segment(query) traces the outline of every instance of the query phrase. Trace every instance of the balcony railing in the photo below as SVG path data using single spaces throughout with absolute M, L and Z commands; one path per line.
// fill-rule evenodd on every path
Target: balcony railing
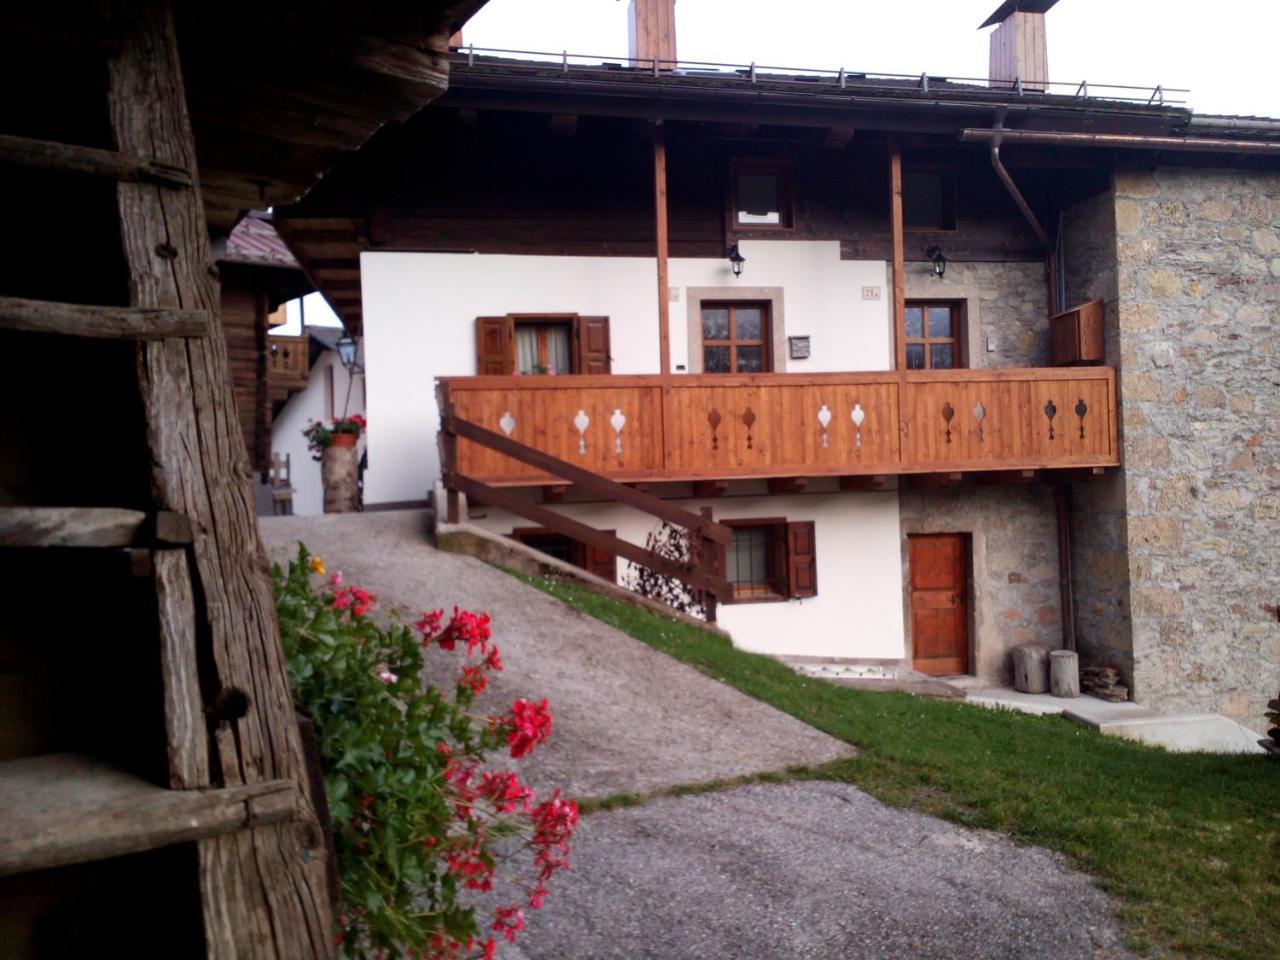
M 768 477 L 880 475 L 1086 468 L 1118 466 L 1115 373 L 1110 367 L 897 372 L 742 375 L 495 377 L 444 378 L 440 382 L 442 409 L 618 482 Z M 530 485 L 552 482 L 554 477 L 462 439 L 457 452 L 459 472 L 494 485 Z
M 298 336 L 268 335 L 267 365 L 268 381 L 275 385 L 305 387 L 308 381 L 310 368 L 309 351 L 309 336 Z

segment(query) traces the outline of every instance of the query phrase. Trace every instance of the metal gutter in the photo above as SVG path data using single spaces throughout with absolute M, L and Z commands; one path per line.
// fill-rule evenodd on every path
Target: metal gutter
M 1079 133 L 969 128 L 961 132 L 960 139 L 965 142 L 1006 142 L 1033 145 L 1058 146 L 1084 146 L 1108 148 L 1157 150 L 1209 153 L 1227 153 L 1280 156 L 1280 142 L 1215 138 Z

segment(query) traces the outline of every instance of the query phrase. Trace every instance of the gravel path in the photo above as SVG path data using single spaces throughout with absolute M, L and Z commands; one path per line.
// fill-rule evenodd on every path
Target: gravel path
M 586 816 L 575 838 L 572 871 L 557 875 L 545 909 L 527 913 L 527 934 L 499 951 L 503 960 L 658 960 L 830 958 L 834 960 L 987 960 L 991 958 L 1127 958 L 1109 900 L 1090 881 L 1047 850 L 1017 846 L 1002 836 L 887 807 L 847 784 L 808 782 L 749 786 L 692 796 L 655 799 L 636 807 Z M 471 558 L 439 553 L 426 542 L 421 512 L 267 519 L 261 525 L 274 560 L 288 559 L 300 538 L 332 568 L 379 592 L 383 607 L 403 607 L 408 613 L 455 604 L 490 611 L 505 664 L 490 703 L 499 704 L 516 696 L 549 697 L 556 720 L 552 739 L 520 767 L 525 778 L 538 787 L 562 786 L 579 798 L 622 792 L 646 793 L 677 785 L 817 763 L 848 755 L 850 747 L 707 677 Z
M 872 960 L 954 960 L 1012 958 L 1065 960 L 1131 957 L 1110 914 L 1112 903 L 1089 880 L 1043 849 L 1019 847 L 1001 835 L 958 827 L 938 819 L 886 807 L 852 786 L 807 782 L 775 785 L 759 784 L 690 797 L 657 799 L 637 808 L 594 814 L 583 821 L 575 838 L 572 871 L 556 876 L 553 893 L 542 910 L 527 914 L 527 932 L 503 960 L 676 960 L 717 957 L 733 960 Z
M 623 792 L 646 793 L 672 786 L 826 762 L 853 753 L 849 746 L 714 680 L 472 558 L 438 552 L 425 540 L 423 512 L 406 511 L 317 517 L 263 518 L 261 528 L 273 560 L 288 561 L 300 539 L 332 569 L 341 569 L 349 579 L 377 592 L 383 609 L 399 607 L 410 613 L 455 605 L 490 612 L 505 668 L 480 704 L 502 705 L 517 697 L 548 698 L 554 718 L 553 737 L 519 766 L 523 778 L 536 787 L 560 786 L 577 799 Z

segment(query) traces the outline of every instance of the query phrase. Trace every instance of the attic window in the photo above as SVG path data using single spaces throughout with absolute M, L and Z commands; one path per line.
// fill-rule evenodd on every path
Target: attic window
M 793 227 L 792 193 L 792 168 L 788 161 L 737 160 L 732 163 L 732 195 L 733 226 L 739 230 L 787 230 Z
M 903 221 L 905 229 L 919 231 L 952 231 L 956 229 L 956 186 L 954 170 L 942 168 L 916 169 L 903 170 Z

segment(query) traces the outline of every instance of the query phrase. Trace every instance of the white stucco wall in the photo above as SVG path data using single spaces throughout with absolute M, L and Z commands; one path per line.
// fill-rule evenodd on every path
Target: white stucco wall
M 369 459 L 365 495 L 366 503 L 422 500 L 439 474 L 435 437 L 438 419 L 433 380 L 435 376 L 475 374 L 475 317 L 511 313 L 567 312 L 609 316 L 614 374 L 658 373 L 659 366 L 655 266 L 652 258 L 534 256 L 365 252 L 361 259 L 369 432 Z M 670 304 L 672 370 L 688 366 L 688 289 L 693 288 L 782 287 L 784 334 L 811 336 L 811 358 L 803 361 L 780 359 L 789 373 L 889 369 L 891 362 L 887 273 L 884 261 L 841 261 L 837 241 L 744 241 L 740 247 L 747 261 L 743 276 L 736 281 L 724 259 L 675 259 L 670 262 L 670 284 L 680 298 Z M 863 300 L 862 287 L 878 288 L 879 300 Z
M 323 513 L 323 498 L 320 464 L 312 460 L 303 431 L 311 422 L 342 415 L 342 406 L 346 398 L 349 379 L 348 373 L 335 352 L 326 350 L 317 360 L 312 369 L 307 387 L 290 398 L 272 424 L 272 452 L 290 456 L 293 491 L 293 511 L 295 515 L 317 515 Z M 358 372 L 351 390 L 348 414 L 365 414 L 362 377 Z M 334 398 L 332 414 L 329 409 L 327 369 L 333 368 Z
M 728 496 L 707 500 L 673 500 L 693 512 L 710 505 L 717 520 L 783 516 L 789 521 L 814 521 L 818 588 L 817 597 L 772 603 L 729 604 L 719 607 L 719 621 L 740 648 L 767 654 L 843 658 L 898 659 L 904 655 L 904 640 L 898 499 L 896 491 L 869 493 L 833 493 L 786 496 Z M 656 523 L 649 517 L 617 504 L 559 504 L 554 509 L 599 529 L 615 530 L 620 538 L 642 545 Z M 534 525 L 499 509 L 485 508 L 471 521 L 504 535 L 514 528 Z M 619 580 L 624 581 L 628 562 L 619 561 Z

